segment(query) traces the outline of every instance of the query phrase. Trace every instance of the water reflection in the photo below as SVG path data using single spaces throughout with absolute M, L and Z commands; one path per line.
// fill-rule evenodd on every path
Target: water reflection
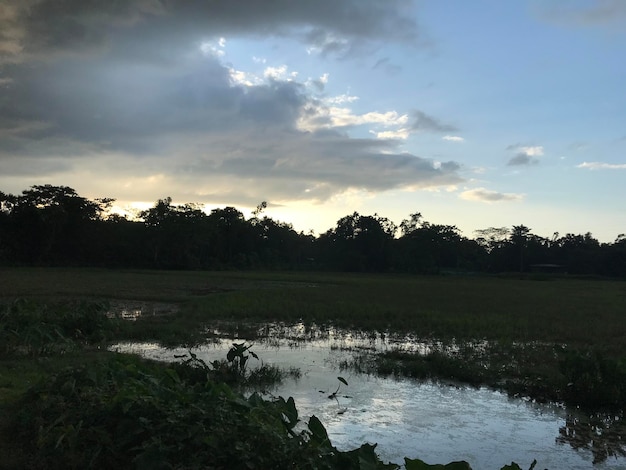
M 111 301 L 110 304 L 109 309 L 106 314 L 110 318 L 120 318 L 129 321 L 134 321 L 143 316 L 152 316 L 169 315 L 176 312 L 179 308 L 174 304 L 156 302 L 127 301 Z
M 262 326 L 254 335 L 254 350 L 262 360 L 249 362 L 251 367 L 263 363 L 285 368 L 298 367 L 302 373 L 299 379 L 290 379 L 266 393 L 294 397 L 302 422 L 315 413 L 324 424 L 334 445 L 343 450 L 355 448 L 365 442 L 378 443 L 377 451 L 384 461 L 401 462 L 405 456 L 440 463 L 466 459 L 475 469 L 499 468 L 514 460 L 526 469 L 535 458 L 538 462 L 537 468 L 606 470 L 626 467 L 626 454 L 622 438 L 626 435 L 622 417 L 597 416 L 595 420 L 587 420 L 583 415 L 556 405 L 546 405 L 510 398 L 506 394 L 487 389 L 419 382 L 409 379 L 380 377 L 357 371 L 344 365 L 370 360 L 379 352 L 396 349 L 427 353 L 432 348 L 455 348 L 451 344 L 423 341 L 407 336 L 395 337 L 385 332 L 377 333 L 343 330 L 329 327 L 313 328 L 300 324 L 294 326 L 275 324 Z M 217 329 L 211 333 L 228 337 L 194 349 L 194 353 L 207 362 L 224 358 L 233 341 L 241 342 L 247 338 Z M 155 344 L 125 343 L 111 347 L 119 351 L 139 353 L 149 358 L 172 361 L 175 356 L 187 353 L 186 349 L 164 349 Z M 344 377 L 350 385 L 342 388 L 335 401 L 327 397 L 338 387 L 337 375 Z
M 603 414 L 597 413 L 589 416 L 577 414 L 568 414 L 564 426 L 560 427 L 557 442 L 561 444 L 569 444 L 574 450 L 583 450 L 592 452 L 594 464 L 603 462 L 610 458 L 616 459 L 626 457 L 626 443 L 623 439 L 626 435 L 626 425 L 623 412 L 619 414 Z

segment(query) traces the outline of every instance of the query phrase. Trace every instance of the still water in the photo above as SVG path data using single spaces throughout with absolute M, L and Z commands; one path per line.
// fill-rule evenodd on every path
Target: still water
M 300 378 L 288 378 L 265 394 L 294 398 L 302 421 L 315 414 L 325 426 L 333 444 L 341 450 L 350 450 L 366 442 L 378 444 L 376 451 L 383 460 L 402 464 L 404 457 L 419 458 L 429 463 L 445 463 L 455 460 L 467 460 L 474 470 L 497 469 L 514 461 L 526 470 L 536 458 L 536 469 L 591 469 L 602 470 L 626 468 L 626 457 L 610 455 L 622 451 L 621 436 L 617 436 L 617 451 L 611 451 L 606 443 L 600 441 L 597 427 L 584 425 L 585 418 L 556 405 L 541 405 L 523 400 L 510 398 L 505 394 L 485 388 L 478 389 L 460 386 L 419 382 L 411 379 L 384 378 L 350 371 L 341 365 L 390 345 L 378 337 L 367 340 L 343 336 L 339 338 L 327 335 L 305 341 L 275 334 L 272 340 L 258 341 L 251 348 L 259 357 L 260 361 L 250 358 L 250 367 L 262 362 L 285 368 L 298 367 L 301 372 Z M 110 348 L 117 351 L 137 353 L 149 358 L 170 361 L 186 353 L 187 349 L 165 349 L 153 343 L 119 343 Z M 223 339 L 192 350 L 204 361 L 223 360 L 233 341 Z M 336 400 L 327 397 L 340 387 Z M 347 387 L 338 380 L 339 375 L 349 383 Z M 427 348 L 427 344 L 414 346 L 418 349 Z M 593 435 L 587 439 L 580 438 L 588 433 Z

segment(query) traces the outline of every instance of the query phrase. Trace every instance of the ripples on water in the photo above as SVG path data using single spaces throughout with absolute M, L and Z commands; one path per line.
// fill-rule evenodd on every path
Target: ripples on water
M 341 369 L 343 365 L 379 352 L 398 349 L 425 354 L 434 348 L 456 348 L 454 344 L 424 342 L 409 336 L 396 337 L 388 334 L 310 327 L 300 324 L 292 326 L 269 324 L 256 330 L 253 349 L 263 362 L 285 368 L 298 367 L 302 373 L 299 379 L 290 378 L 266 393 L 270 395 L 293 396 L 303 422 L 314 413 L 324 424 L 334 445 L 343 451 L 355 448 L 365 442 L 378 443 L 377 451 L 383 460 L 402 464 L 404 457 L 419 458 L 429 463 L 445 463 L 455 460 L 467 460 L 474 469 L 496 469 L 514 461 L 527 469 L 533 459 L 537 459 L 537 469 L 595 469 L 600 470 L 626 468 L 626 458 L 622 436 L 626 435 L 623 418 L 600 415 L 590 418 L 556 405 L 537 404 L 525 400 L 508 398 L 506 394 L 488 389 L 419 382 L 410 379 L 388 378 Z M 110 347 L 116 351 L 137 353 L 149 358 L 168 361 L 186 353 L 186 349 L 165 349 L 154 343 L 120 343 Z M 206 362 L 224 358 L 232 343 L 233 339 L 220 339 L 192 351 Z M 335 401 L 327 398 L 340 384 L 336 376 L 344 377 L 349 385 L 342 385 Z M 224 331 L 212 330 L 212 334 L 219 337 Z

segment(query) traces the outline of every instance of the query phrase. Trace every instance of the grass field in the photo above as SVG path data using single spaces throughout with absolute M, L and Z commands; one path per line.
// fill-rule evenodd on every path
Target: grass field
M 166 321 L 171 328 L 186 327 L 217 321 L 298 321 L 327 323 L 360 329 L 374 329 L 413 333 L 420 337 L 453 338 L 460 340 L 488 339 L 513 342 L 536 341 L 567 344 L 573 347 L 595 347 L 619 356 L 626 356 L 626 282 L 601 280 L 559 279 L 536 280 L 489 277 L 370 275 L 274 272 L 126 271 L 83 269 L 2 269 L 0 273 L 0 299 L 35 298 L 47 301 L 65 298 L 144 300 L 177 303 L 181 313 Z
M 380 374 L 399 374 L 420 378 L 453 380 L 474 385 L 488 385 L 535 399 L 560 401 L 598 411 L 607 407 L 623 416 L 626 394 L 626 282 L 589 279 L 378 275 L 290 272 L 210 272 L 0 268 L 0 455 L 5 456 L 0 468 L 23 468 L 30 449 L 29 437 L 16 442 L 13 431 L 20 401 L 28 397 L 43 410 L 57 402 L 44 398 L 58 390 L 58 377 L 65 377 L 57 398 L 62 401 L 86 392 L 81 410 L 87 417 L 94 406 L 104 403 L 97 396 L 111 392 L 112 377 L 119 381 L 112 404 L 124 399 L 131 406 L 141 397 L 149 407 L 140 413 L 154 413 L 155 402 L 161 413 L 179 412 L 154 401 L 162 393 L 177 395 L 184 405 L 190 399 L 185 384 L 179 381 L 163 387 L 170 377 L 143 365 L 122 363 L 105 348 L 107 342 L 126 339 L 153 340 L 169 345 L 192 345 L 204 341 L 206 326 L 233 325 L 247 326 L 265 322 L 299 322 L 402 334 L 458 346 L 455 355 L 439 349 L 425 356 L 394 351 L 380 355 L 373 366 Z M 67 407 L 59 405 L 48 426 L 61 434 L 47 444 L 60 465 L 79 450 L 67 439 L 59 451 L 56 439 L 91 435 L 73 427 L 84 418 L 76 417 L 76 424 L 61 411 Z M 111 305 L 135 302 L 167 304 L 174 306 L 167 315 L 143 316 L 132 322 L 107 318 L 102 314 Z M 121 388 L 129 371 L 134 371 L 132 393 Z M 110 455 L 123 460 L 125 454 L 111 444 Z M 95 370 L 105 370 L 104 382 L 95 384 Z M 43 390 L 32 396 L 32 386 L 43 380 Z M 96 417 L 91 431 L 105 432 Z M 171 454 L 172 458 L 190 453 L 182 447 Z M 240 398 L 232 396 L 234 407 L 241 406 Z M 615 433 L 613 420 L 605 431 Z M 246 426 L 251 424 L 245 414 L 240 415 Z M 101 449 L 100 438 L 91 443 Z M 168 437 L 175 428 L 162 430 Z M 37 453 L 37 459 L 53 458 Z M 257 401 L 253 406 L 270 406 Z M 87 380 L 79 389 L 78 380 Z

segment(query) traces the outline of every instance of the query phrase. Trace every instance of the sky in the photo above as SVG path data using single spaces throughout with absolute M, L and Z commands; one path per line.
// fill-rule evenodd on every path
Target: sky
M 354 213 L 384 216 L 398 224 L 418 211 L 430 223 L 455 225 L 471 239 L 479 229 L 525 224 L 539 236 L 591 233 L 601 241 L 610 242 L 626 230 L 626 27 L 626 1 L 618 0 L 111 0 L 0 0 L 0 191 L 16 194 L 37 184 L 69 185 L 85 198 L 113 197 L 119 209 L 145 208 L 168 196 L 177 204 L 195 202 L 210 208 L 235 206 L 247 215 L 263 200 L 268 204 L 265 214 L 305 232 L 324 233 L 342 217 Z

